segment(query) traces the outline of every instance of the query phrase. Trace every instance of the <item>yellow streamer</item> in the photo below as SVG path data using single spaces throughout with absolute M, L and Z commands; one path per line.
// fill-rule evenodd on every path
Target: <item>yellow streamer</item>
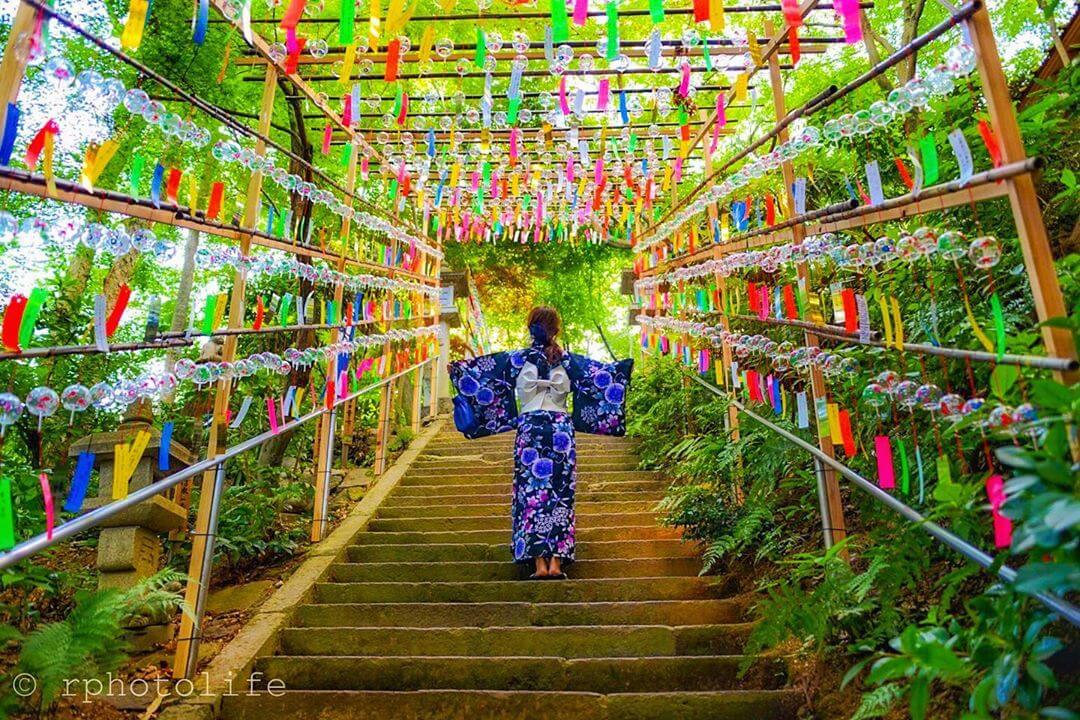
M 339 75 L 339 82 L 346 83 L 351 77 L 355 62 L 356 44 L 352 43 L 345 47 L 343 61 L 341 71 Z M 358 115 L 359 109 L 353 108 L 354 115 Z
M 114 446 L 114 465 L 112 489 L 112 496 L 114 500 L 122 499 L 128 496 L 130 479 L 143 455 L 150 439 L 150 432 L 141 429 L 130 444 L 121 443 Z
M 748 76 L 746 72 L 737 75 L 734 88 L 734 99 L 736 103 L 745 101 L 747 93 Z
M 425 63 L 430 60 L 435 37 L 435 29 L 433 25 L 429 24 L 424 29 L 421 39 L 419 51 L 419 59 L 421 63 Z
M 987 352 L 994 352 L 994 346 L 990 339 L 982 329 L 975 317 L 966 293 L 964 293 L 963 298 L 966 314 L 968 320 L 976 337 Z
M 724 3 L 723 0 L 710 0 L 710 26 L 712 31 L 717 32 L 722 32 L 725 28 L 726 23 Z
M 750 56 L 755 66 L 760 66 L 763 64 L 763 60 L 761 47 L 756 36 L 752 30 L 747 29 L 746 33 L 749 47 Z
M 51 197 L 57 197 L 57 192 L 53 168 L 54 140 L 54 133 L 46 131 L 44 141 L 43 164 L 43 172 L 45 177 L 48 195 Z
M 404 0 L 390 0 L 387 9 L 385 26 L 387 37 L 391 38 L 398 34 L 401 28 L 404 9 Z
M 895 346 L 898 351 L 903 351 L 904 337 L 903 325 L 898 301 L 894 295 L 890 297 L 893 318 Z
M 885 339 L 885 346 L 888 347 L 894 345 L 892 322 L 891 322 L 889 309 L 884 295 L 878 290 L 877 298 L 882 317 L 883 330 Z
M 144 31 L 149 4 L 149 0 L 131 0 L 129 7 L 128 16 L 121 37 L 121 47 L 126 50 L 136 50 L 141 43 Z
M 214 330 L 220 327 L 224 318 L 226 307 L 228 303 L 228 297 L 227 293 L 218 293 L 213 326 Z
M 373 51 L 377 48 L 380 35 L 380 17 L 381 9 L 380 0 L 370 0 L 369 34 L 370 44 Z
M 839 425 L 838 404 L 834 403 L 827 403 L 827 410 L 828 428 L 831 440 L 834 445 L 843 445 L 843 440 L 842 433 Z

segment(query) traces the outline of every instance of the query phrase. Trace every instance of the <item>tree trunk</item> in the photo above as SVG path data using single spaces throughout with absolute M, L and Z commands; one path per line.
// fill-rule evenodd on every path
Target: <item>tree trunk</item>
M 179 285 L 177 291 L 174 310 L 171 320 L 169 330 L 176 332 L 183 331 L 188 320 L 195 267 L 194 258 L 200 242 L 200 233 L 192 228 L 188 233 L 184 249 L 184 258 Z M 166 372 L 172 372 L 180 352 L 180 348 L 170 348 L 167 352 L 165 362 Z M 165 401 L 171 402 L 172 394 Z
M 313 150 L 307 138 L 301 101 L 294 96 L 288 102 L 290 109 L 290 124 L 294 131 L 291 135 L 291 151 L 310 164 L 313 158 Z M 293 212 L 293 237 L 297 243 L 306 237 L 311 220 L 312 206 L 311 201 L 294 192 L 290 194 L 290 201 Z M 275 436 L 261 446 L 259 456 L 259 464 L 271 466 L 280 466 L 294 434 L 288 431 Z M 307 387 L 311 376 L 311 368 L 294 368 L 288 377 L 288 386 Z M 312 330 L 301 330 L 297 334 L 295 347 L 303 349 L 314 344 L 316 333 Z M 309 167 L 290 158 L 290 173 L 297 174 L 306 181 L 313 181 L 313 176 Z M 301 278 L 299 284 L 298 303 L 302 302 L 314 288 L 313 284 Z M 300 256 L 298 262 L 311 264 L 310 257 Z M 309 319 L 307 324 L 313 324 Z

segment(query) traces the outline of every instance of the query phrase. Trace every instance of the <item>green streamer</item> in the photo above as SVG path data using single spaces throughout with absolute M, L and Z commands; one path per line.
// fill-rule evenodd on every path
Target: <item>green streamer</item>
M 800 318 L 806 319 L 806 301 L 807 303 L 806 295 L 802 288 L 796 285 L 794 293 Z
M 531 194 L 525 194 L 522 199 L 522 210 L 526 212 L 530 210 L 531 206 L 532 200 Z
M 340 166 L 345 169 L 348 165 L 351 157 L 351 151 L 352 143 L 345 143 L 342 147 L 342 151 L 340 161 Z
M 397 83 L 395 87 L 395 99 L 392 113 L 394 117 L 398 117 L 401 114 L 403 91 L 400 83 Z
M 492 173 L 491 162 L 485 161 L 482 166 L 482 181 L 483 187 L 489 187 L 491 180 L 491 171 Z
M 997 360 L 1001 361 L 1005 352 L 1006 332 L 1005 323 L 1000 298 L 995 291 L 990 298 L 991 309 L 995 333 Z
M 217 299 L 217 295 L 213 294 L 207 297 L 204 309 L 201 329 L 203 335 L 210 335 L 214 329 L 214 319 L 216 315 Z
M 354 39 L 355 9 L 355 4 L 354 0 L 342 0 L 340 9 L 339 28 L 339 42 L 344 45 L 349 45 L 353 43 Z
M 512 125 L 516 123 L 521 100 L 520 97 L 510 99 L 508 104 L 507 119 L 508 124 Z
M 665 15 L 663 5 L 663 0 L 650 0 L 649 5 L 650 18 L 653 24 L 658 24 L 664 20 Z
M 9 550 L 15 545 L 14 526 L 14 514 L 13 510 L 11 480 L 8 476 L 0 479 L 0 550 Z
M 937 182 L 939 175 L 939 168 L 938 157 L 934 137 L 932 133 L 928 133 L 919 140 L 919 144 L 923 171 L 923 180 L 924 186 L 932 185 Z
M 396 178 L 392 178 L 390 182 L 388 191 L 387 195 L 388 199 L 392 200 L 397 197 L 398 189 L 398 182 Z
M 925 490 L 924 467 L 920 449 L 916 443 L 915 448 L 915 455 L 919 486 L 919 492 L 918 501 L 920 504 L 924 502 Z
M 333 301 L 329 301 L 327 305 L 327 324 L 332 325 L 337 325 L 337 304 Z
M 939 484 L 947 484 L 951 483 L 951 472 L 948 457 L 944 455 L 939 455 L 936 460 L 936 464 L 937 480 Z
M 619 45 L 618 16 L 617 3 L 609 1 L 606 6 L 607 28 L 607 36 L 606 59 L 610 61 L 616 59 L 618 55 Z
M 474 63 L 478 69 L 483 69 L 486 57 L 486 42 L 484 30 L 477 28 L 476 43 L 474 58 Z M 555 4 L 559 4 L 557 0 Z
M 146 158 L 140 154 L 135 154 L 132 159 L 132 164 L 129 173 L 129 191 L 132 196 L 138 196 L 138 190 L 142 174 L 145 167 Z
M 552 26 L 552 39 L 553 43 L 558 44 L 568 41 L 568 21 L 566 4 L 565 0 L 551 0 L 550 7 Z
M 709 47 L 708 38 L 703 38 L 702 45 L 703 54 L 704 62 L 706 70 L 711 72 L 713 69 L 711 58 L 709 51 Z
M 275 224 L 274 235 L 278 237 L 284 237 L 285 233 L 285 224 L 289 213 L 282 211 L 277 214 Z
M 19 343 L 23 348 L 27 347 L 32 339 L 38 318 L 48 294 L 46 290 L 35 287 L 30 293 L 21 323 L 19 339 Z
M 634 152 L 637 147 L 637 137 L 636 133 L 631 133 L 628 145 L 629 152 Z
M 287 293 L 282 297 L 279 312 L 279 326 L 286 326 L 289 311 L 292 299 L 292 294 Z
M 910 467 L 905 445 L 902 439 L 897 438 L 898 454 L 900 455 L 901 467 L 901 491 L 906 495 L 910 495 Z

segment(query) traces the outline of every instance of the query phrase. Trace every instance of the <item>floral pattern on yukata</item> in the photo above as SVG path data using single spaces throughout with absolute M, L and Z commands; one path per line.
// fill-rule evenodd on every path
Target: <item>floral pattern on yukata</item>
M 529 562 L 538 557 L 558 557 L 567 562 L 573 562 L 575 542 L 575 520 L 574 503 L 576 484 L 576 453 L 573 424 L 569 415 L 561 412 L 539 411 L 519 415 L 515 449 L 515 464 L 513 484 L 512 517 L 513 524 L 511 544 L 515 562 Z
M 625 401 L 633 365 L 633 360 L 625 360 L 613 363 L 603 363 L 576 355 L 570 355 L 568 370 L 574 387 L 573 424 L 579 431 L 602 435 L 621 436 L 625 434 Z

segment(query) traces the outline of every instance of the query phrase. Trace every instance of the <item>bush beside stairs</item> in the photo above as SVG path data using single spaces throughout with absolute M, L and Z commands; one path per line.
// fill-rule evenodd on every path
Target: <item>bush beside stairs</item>
M 749 627 L 746 607 L 723 592 L 724 582 L 696 576 L 700 563 L 695 546 L 681 541 L 677 530 L 657 526 L 655 508 L 665 485 L 655 473 L 638 471 L 634 440 L 578 436 L 578 561 L 569 568 L 567 581 L 522 581 L 522 569 L 508 560 L 512 433 L 470 442 L 448 427 L 433 438 L 368 525 L 354 540 L 282 633 L 276 654 L 258 659 L 255 670 L 285 683 L 285 694 L 226 697 L 221 711 L 226 720 L 314 719 L 318 720 L 547 719 L 596 720 L 794 718 L 801 695 L 784 687 L 784 669 L 778 662 L 760 662 L 744 681 L 737 676 Z

